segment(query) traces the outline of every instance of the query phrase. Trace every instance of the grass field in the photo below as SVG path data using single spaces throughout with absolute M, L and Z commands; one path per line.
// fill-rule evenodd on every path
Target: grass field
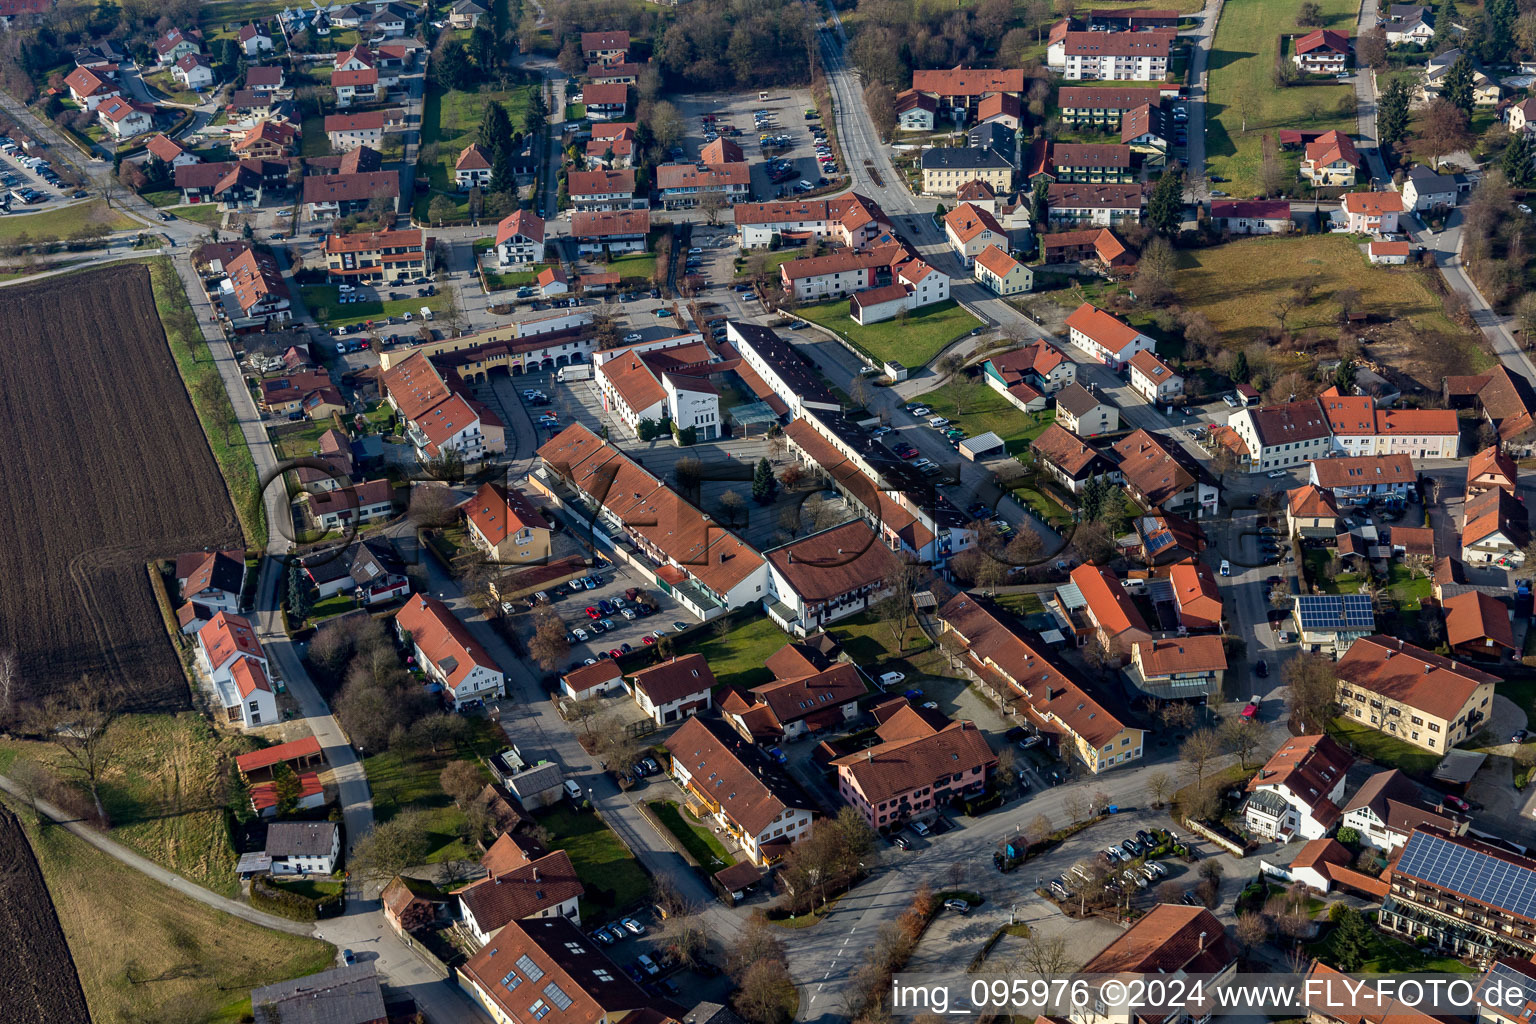
M 1400 319 L 1408 319 L 1422 329 L 1451 334 L 1462 334 L 1444 315 L 1439 301 L 1415 268 L 1369 267 L 1355 239 L 1344 235 L 1295 236 L 1247 239 L 1205 249 L 1179 251 L 1178 291 L 1184 304 L 1205 314 L 1220 337 L 1237 348 L 1257 340 L 1278 325 L 1272 311 L 1278 299 L 1291 295 L 1294 282 L 1308 275 L 1317 283 L 1311 303 L 1292 310 L 1286 328 L 1293 333 L 1311 329 L 1328 338 L 1337 338 L 1340 308 L 1334 295 L 1346 286 L 1360 291 L 1362 309 Z
M 150 72 L 142 76 L 147 85 L 163 99 L 172 103 L 194 105 L 200 104 L 205 97 L 183 87 L 169 70 Z
M 301 295 L 305 305 L 317 322 L 333 326 L 379 320 L 411 313 L 414 319 L 423 305 L 436 312 L 445 300 L 445 294 L 396 300 L 375 300 L 341 304 L 338 299 L 338 287 L 330 285 L 301 286 Z
M 269 431 L 280 458 L 291 459 L 318 454 L 318 440 L 326 431 L 335 427 L 334 421 L 328 418 L 317 421 L 311 421 L 304 424 L 304 429 L 288 431 L 279 434 L 274 431 Z M 284 426 L 294 426 L 285 422 Z
M 848 300 L 834 300 L 829 302 L 799 307 L 794 312 L 825 327 L 846 338 L 881 362 L 895 360 L 910 368 L 926 366 L 948 345 L 981 324 L 975 317 L 952 300 L 934 304 L 915 311 L 904 321 L 897 319 L 867 326 L 859 326 L 848 316 L 849 306 Z
M 770 252 L 763 254 L 763 261 L 764 271 L 770 279 L 777 279 L 779 267 L 784 263 L 801 255 L 801 251 L 797 249 L 788 249 L 775 252 Z M 744 278 L 750 274 L 754 259 L 749 256 L 735 273 L 736 278 Z
M 1395 767 L 1412 774 L 1427 776 L 1440 762 L 1441 756 L 1385 734 L 1355 720 L 1338 717 L 1330 724 L 1329 732 L 1342 742 L 1347 742 L 1362 754 L 1368 756 L 1385 767 Z
M 424 812 L 432 850 L 427 859 L 428 863 L 478 857 L 478 853 L 463 836 L 464 814 L 442 790 L 438 776 L 450 760 L 463 759 L 480 764 L 481 759 L 506 748 L 506 737 L 497 724 L 487 719 L 469 718 L 473 730 L 458 749 L 438 754 L 408 754 L 396 749 L 364 758 L 364 768 L 372 793 L 376 821 L 386 821 L 408 807 Z M 492 781 L 491 776 L 482 768 L 486 781 Z
M 910 623 L 903 635 L 903 650 L 899 652 L 890 626 L 867 611 L 835 623 L 828 631 L 854 661 L 867 669 L 889 658 L 906 657 L 930 647 L 931 643 L 915 621 Z
M 209 227 L 217 227 L 222 225 L 224 218 L 224 212 L 216 203 L 205 203 L 179 207 L 173 213 L 179 219 L 190 221 Z
M 1362 951 L 1361 972 L 1390 974 L 1401 973 L 1472 973 L 1472 969 L 1452 957 L 1435 957 L 1421 953 L 1413 945 L 1382 933 L 1372 928 Z M 1308 952 L 1326 962 L 1333 962 L 1332 944 L 1337 933 L 1335 929 L 1322 941 L 1308 945 Z
M 1030 443 L 1054 421 L 1055 411 L 1051 409 L 1032 414 L 1021 411 L 980 378 L 952 380 L 941 387 L 920 396 L 936 414 L 955 421 L 972 437 L 989 431 L 994 432 L 1006 443 L 1009 454 L 1017 454 L 1027 450 Z
M 493 291 L 526 286 L 532 284 L 539 274 L 550 265 L 544 264 L 532 264 L 527 269 L 512 271 L 500 271 L 486 270 L 484 275 L 488 289 Z
M 722 636 L 712 634 L 706 638 L 678 647 L 677 654 L 700 653 L 705 656 L 720 685 L 748 688 L 772 680 L 772 675 L 765 666 L 767 658 L 786 644 L 789 639 L 770 619 L 763 617 L 748 621 Z
M 553 835 L 552 848 L 566 850 L 587 893 L 581 900 L 580 914 L 583 921 L 597 923 L 621 916 L 645 899 L 650 889 L 649 877 L 617 835 L 593 813 L 577 811 L 565 805 L 538 814 L 537 821 Z
M 1269 3 L 1251 2 L 1223 7 L 1210 56 L 1206 146 L 1207 170 L 1231 180 L 1222 188 L 1236 196 L 1257 195 L 1263 136 L 1284 129 L 1326 130 L 1355 128 L 1354 111 L 1339 112 L 1339 103 L 1353 93 L 1352 83 L 1299 84 L 1277 89 L 1271 76 L 1281 35 L 1303 34 L 1310 29 L 1298 29 L 1292 21 L 1299 6 L 1279 6 Z M 1346 0 L 1319 0 L 1325 27 L 1352 35 L 1359 4 Z M 1294 181 L 1286 181 L 1288 191 L 1294 191 Z
M 621 281 L 636 281 L 649 285 L 656 268 L 657 258 L 653 253 L 636 253 L 615 257 L 603 267 L 603 271 L 621 274 Z
M 424 153 L 434 146 L 435 159 L 427 160 L 425 155 L 417 169 L 430 183 L 431 191 L 418 197 L 415 202 L 417 219 L 425 222 L 432 197 L 442 194 L 453 200 L 458 208 L 457 218 L 467 217 L 469 197 L 456 191 L 453 168 L 463 148 L 476 139 L 485 108 L 491 102 L 500 102 L 505 107 L 515 130 L 522 130 L 534 86 L 520 86 L 506 90 L 483 88 L 477 91 L 445 92 L 429 84 L 424 99 L 423 113 L 422 149 Z
M 672 801 L 654 800 L 646 804 L 655 816 L 681 844 L 696 862 L 711 873 L 733 865 L 735 861 L 710 831 L 701 825 L 695 817 Z
M 331 155 L 331 149 L 328 137 L 324 130 L 324 115 L 318 115 L 304 118 L 301 124 L 301 143 L 300 156 L 313 157 Z
M 120 214 L 114 209 L 108 209 L 103 201 L 96 200 L 36 213 L 14 214 L 0 218 L 0 242 L 13 242 L 25 234 L 29 239 L 41 241 L 66 239 L 89 224 L 101 224 L 111 231 L 132 229 L 139 225 Z
M 270 930 L 242 921 L 181 895 L 99 851 L 59 827 L 33 826 L 30 811 L 21 811 L 30 840 L 51 894 L 95 1024 L 131 1024 L 153 1020 L 177 1019 L 233 1024 L 251 1013 L 249 991 L 253 988 L 323 970 L 334 964 L 335 947 L 318 940 Z
M 149 262 L 155 304 L 165 330 L 169 345 L 221 473 L 229 490 L 248 545 L 252 547 L 266 547 L 268 532 L 254 462 L 245 444 L 231 403 L 221 390 L 218 401 L 210 403 L 201 398 L 199 382 L 205 379 L 219 380 L 219 371 L 207 353 L 207 347 L 181 281 L 168 257 L 156 257 Z
M 140 197 L 155 207 L 160 208 L 175 206 L 181 203 L 183 199 L 181 192 L 175 189 L 170 189 L 162 191 L 142 193 Z

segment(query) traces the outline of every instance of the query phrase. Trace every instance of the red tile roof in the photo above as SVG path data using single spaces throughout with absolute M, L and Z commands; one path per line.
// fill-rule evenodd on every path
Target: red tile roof
M 883 742 L 831 762 L 841 773 L 851 777 L 871 808 L 915 789 L 943 782 L 954 776 L 970 776 L 975 769 L 981 769 L 980 778 L 991 772 L 997 763 L 997 757 L 972 721 L 958 721 L 936 728 L 916 708 L 904 707 L 876 729 Z
M 1514 641 L 1509 608 L 1495 597 L 1481 591 L 1468 591 L 1445 599 L 1442 603 L 1445 617 L 1446 641 L 1452 648 L 1471 643 L 1486 649 L 1490 655 L 1498 656 L 1500 649 L 1514 650 Z
M 1470 667 L 1460 662 L 1409 645 L 1394 637 L 1380 635 L 1356 640 L 1337 664 L 1336 671 L 1342 681 L 1443 719 L 1455 719 L 1480 685 L 1497 683 L 1497 677 Z
M 287 742 L 236 756 L 235 760 L 237 768 L 242 772 L 247 774 L 270 767 L 280 762 L 312 758 L 322 754 L 322 749 L 318 738 L 310 736 L 301 739 Z
M 499 673 L 503 670 L 449 608 L 438 599 L 423 594 L 413 594 L 395 616 L 396 623 L 411 634 L 412 642 L 432 664 L 438 667 L 450 686 L 457 686 L 477 666 Z
M 215 668 L 221 667 L 237 654 L 265 660 L 264 651 L 249 620 L 221 609 L 199 632 L 199 640 L 206 651 L 211 665 Z
M 1204 908 L 1172 904 L 1157 904 L 1082 967 L 1083 973 L 1164 975 L 1187 974 L 1218 974 L 1237 960 L 1237 951 L 1221 922 Z
M 653 704 L 659 706 L 710 692 L 716 684 L 716 678 L 703 655 L 695 652 L 669 659 L 636 672 L 632 677 L 634 686 L 647 694 Z
M 1118 352 L 1135 342 L 1139 332 L 1121 320 L 1085 301 L 1065 321 L 1069 329 L 1076 329 L 1110 351 Z
M 1222 638 L 1214 635 L 1198 635 L 1179 638 L 1143 641 L 1134 644 L 1135 654 L 1147 679 L 1177 674 L 1223 671 L 1228 667 Z
M 1097 627 L 1103 629 L 1113 637 L 1132 631 L 1147 633 L 1147 626 L 1117 577 L 1107 570 L 1091 564 L 1084 564 L 1074 568 L 1069 577 L 1083 595 L 1089 615 Z
M 921 93 L 928 93 L 946 97 L 963 96 L 977 96 L 997 92 L 1020 93 L 1025 89 L 1026 77 L 1024 69 L 974 69 L 957 67 L 953 69 L 921 69 L 913 71 L 913 89 Z
M 748 834 L 757 836 L 790 807 L 739 758 L 735 748 L 713 732 L 700 719 L 690 717 L 664 744 L 676 763 L 681 766 L 701 793 L 720 806 L 722 812 Z

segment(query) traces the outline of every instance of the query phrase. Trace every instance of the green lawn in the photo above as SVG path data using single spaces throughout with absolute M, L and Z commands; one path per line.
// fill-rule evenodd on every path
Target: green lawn
M 25 235 L 28 239 L 36 241 L 66 240 L 91 225 L 102 225 L 109 231 L 127 230 L 140 226 L 112 209 L 107 208 L 103 201 L 95 200 L 37 213 L 15 213 L 0 219 L 0 242 L 13 242 Z
M 183 88 L 169 70 L 148 73 L 142 76 L 145 82 L 166 101 L 179 104 L 196 105 L 203 101 L 206 95 L 200 96 L 194 91 Z
M 720 637 L 708 629 L 699 631 L 710 635 L 677 648 L 677 654 L 699 653 L 705 656 L 720 686 L 734 686 L 749 688 L 772 680 L 772 675 L 765 665 L 767 658 L 788 643 L 788 638 L 767 616 L 750 620 Z
M 1054 422 L 1055 410 L 1050 409 L 1035 413 L 1022 412 L 1000 393 L 978 378 L 973 380 L 955 379 L 935 390 L 922 395 L 921 399 L 932 408 L 935 414 L 956 421 L 972 438 L 990 430 L 1006 442 L 1008 453 L 1016 455 L 1028 450 L 1029 444 Z
M 1426 776 L 1440 763 L 1441 755 L 1417 747 L 1407 742 L 1378 731 L 1359 721 L 1341 716 L 1333 720 L 1329 731 L 1339 740 L 1353 745 L 1356 750 L 1386 767 L 1395 767 L 1411 774 Z
M 328 136 L 324 130 L 324 115 L 303 118 L 301 125 L 301 144 L 300 155 L 306 157 L 316 157 L 330 155 L 331 149 Z
M 427 859 L 428 863 L 478 858 L 478 853 L 464 837 L 465 815 L 442 790 L 438 776 L 449 761 L 463 758 L 479 764 L 481 759 L 506 748 L 506 737 L 497 724 L 487 719 L 470 718 L 472 732 L 457 749 L 439 754 L 408 754 L 397 749 L 365 757 L 363 765 L 373 797 L 374 814 L 377 821 L 387 821 L 406 808 L 421 810 L 425 816 L 432 850 Z M 485 772 L 486 781 L 491 781 L 490 774 Z
M 711 873 L 733 865 L 735 861 L 707 827 L 702 826 L 694 816 L 671 801 L 657 800 L 648 802 L 647 806 L 661 823 L 681 844 L 700 866 Z
M 1473 969 L 1450 957 L 1437 957 L 1420 953 L 1416 947 L 1379 931 L 1372 927 L 1363 952 L 1360 972 L 1389 974 L 1410 973 L 1473 973 Z M 1307 945 L 1308 953 L 1327 963 L 1334 962 L 1333 943 L 1337 932 L 1335 928 L 1324 940 Z
M 254 547 L 266 547 L 268 533 L 255 465 L 244 439 L 231 403 L 221 389 L 217 399 L 211 403 L 202 397 L 199 382 L 207 378 L 218 379 L 219 371 L 207 354 L 207 347 L 181 281 L 168 257 L 160 256 L 149 261 L 154 300 L 168 339 L 168 343 L 217 463 L 228 487 L 248 545 Z M 0 228 L 12 219 L 0 220 Z M 190 324 L 192 331 L 183 330 Z
M 652 253 L 634 253 L 612 258 L 603 268 L 606 272 L 620 273 L 622 282 L 637 281 L 649 285 L 655 272 L 657 257 Z
M 161 191 L 142 193 L 141 198 L 155 207 L 160 208 L 175 206 L 184 201 L 180 191 L 173 189 Z
M 422 128 L 422 151 L 435 153 L 435 159 L 423 159 L 417 170 L 430 183 L 431 191 L 416 198 L 415 215 L 419 221 L 425 221 L 430 200 L 440 193 L 456 203 L 458 218 L 468 217 L 468 195 L 457 191 L 454 181 L 454 166 L 462 150 L 476 139 L 485 108 L 491 102 L 501 102 L 506 109 L 515 130 L 522 130 L 534 86 L 526 85 L 503 90 L 483 86 L 480 90 L 444 92 L 435 85 L 428 85 L 424 100 Z
M 530 265 L 528 269 L 512 271 L 494 271 L 487 269 L 484 274 L 488 290 L 494 291 L 522 287 L 532 284 L 538 276 L 548 265 L 539 264 Z
M 1305 84 L 1306 79 L 1287 88 L 1277 88 L 1271 79 L 1281 35 L 1302 35 L 1310 29 L 1296 27 L 1292 21 L 1300 5 L 1291 8 L 1256 2 L 1224 6 L 1210 54 L 1206 149 L 1208 171 L 1231 179 L 1221 187 L 1235 196 L 1257 195 L 1264 134 L 1277 135 L 1281 129 L 1323 130 L 1354 130 L 1354 112 L 1340 114 L 1338 104 L 1353 93 L 1352 83 Z M 1346 0 L 1319 0 L 1325 27 L 1352 35 L 1359 4 Z M 1286 192 L 1295 193 L 1295 181 L 1287 180 Z
M 932 646 L 926 635 L 915 622 L 910 623 L 903 636 L 902 650 L 898 650 L 891 626 L 867 611 L 839 622 L 829 630 L 831 634 L 855 662 L 867 669 L 888 659 L 909 657 Z
M 764 272 L 771 279 L 777 279 L 780 265 L 802 254 L 799 249 L 787 249 L 776 252 L 770 252 L 761 254 L 763 258 Z M 755 253 L 743 260 L 740 267 L 735 273 L 736 278 L 744 278 L 749 276 L 754 259 L 759 254 Z
M 300 293 L 306 307 L 318 323 L 334 326 L 380 320 L 409 313 L 415 317 L 423 305 L 435 311 L 446 298 L 443 294 L 423 298 L 419 297 L 397 300 L 373 300 L 342 304 L 338 300 L 338 287 L 331 285 L 301 286 Z
M 275 887 L 293 892 L 312 900 L 318 900 L 342 892 L 345 882 L 321 879 L 272 877 L 271 882 Z
M 587 893 L 581 900 L 580 913 L 583 921 L 597 923 L 621 916 L 645 899 L 650 889 L 649 877 L 620 838 L 593 813 L 577 811 L 565 804 L 537 815 L 538 822 L 552 834 L 552 848 L 566 850 Z
M 291 430 L 280 433 L 268 430 L 280 457 L 284 459 L 294 459 L 318 454 L 318 439 L 328 430 L 334 428 L 335 424 L 330 418 L 306 422 L 302 430 Z
M 217 227 L 223 224 L 224 212 L 216 203 L 201 203 L 178 208 L 174 214 L 177 218 L 190 221 L 210 227 Z
M 818 304 L 799 307 L 793 312 L 825 327 L 846 338 L 880 362 L 895 360 L 913 369 L 928 365 L 947 346 L 979 325 L 979 320 L 951 299 L 916 310 L 906 320 L 896 319 L 866 326 L 857 325 L 849 316 L 848 300 L 834 300 Z
M 586 112 L 584 104 L 571 103 L 566 105 L 565 114 L 565 120 L 570 121 L 578 120 L 584 117 Z

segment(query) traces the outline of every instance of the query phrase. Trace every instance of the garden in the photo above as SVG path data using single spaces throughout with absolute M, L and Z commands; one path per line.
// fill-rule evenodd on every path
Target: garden
M 796 307 L 793 312 L 824 327 L 845 338 L 880 363 L 895 361 L 912 368 L 927 366 L 945 348 L 981 325 L 977 318 L 953 300 L 933 304 L 883 322 L 861 327 L 849 317 L 848 300 L 833 300 L 827 302 Z

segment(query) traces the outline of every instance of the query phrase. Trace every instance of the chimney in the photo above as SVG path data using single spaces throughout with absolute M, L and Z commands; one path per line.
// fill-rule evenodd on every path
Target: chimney
M 1206 943 L 1208 932 L 1202 931 L 1199 935 L 1198 950 L 1203 951 Z
M 866 750 L 866 762 L 872 762 L 873 756 L 872 749 L 868 749 L 870 750 Z
M 541 880 L 540 877 L 539 870 L 535 864 L 532 869 L 532 880 L 537 883 Z
M 787 559 L 789 564 L 794 564 L 794 555 L 792 550 L 787 552 Z

